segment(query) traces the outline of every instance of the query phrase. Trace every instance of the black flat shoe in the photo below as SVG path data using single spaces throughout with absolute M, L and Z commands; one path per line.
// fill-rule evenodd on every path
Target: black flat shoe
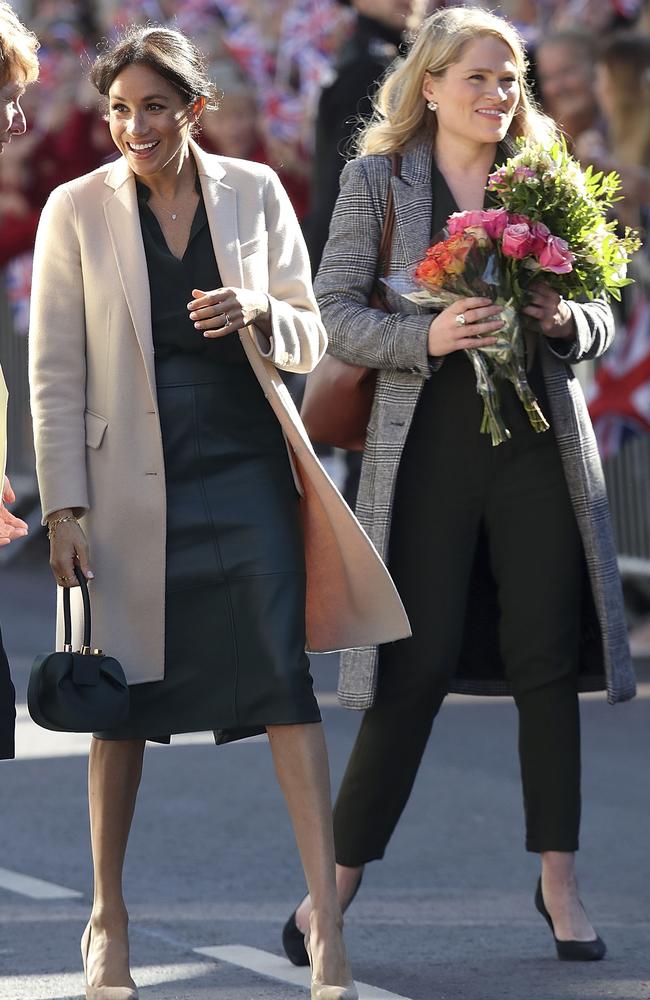
M 309 966 L 309 959 L 304 940 L 304 934 L 301 932 L 296 923 L 296 911 L 294 911 L 289 918 L 284 926 L 282 933 L 282 941 L 283 947 L 287 956 L 292 963 L 297 966 Z M 363 877 L 362 873 L 353 893 L 344 909 L 347 909 L 353 901 L 360 887 Z
M 598 935 L 593 941 L 560 940 L 555 936 L 554 925 L 544 903 L 540 876 L 538 880 L 535 896 L 535 905 L 537 910 L 546 920 L 552 932 L 556 947 L 558 958 L 562 960 L 573 961 L 597 961 L 602 959 L 606 952 L 606 945 Z

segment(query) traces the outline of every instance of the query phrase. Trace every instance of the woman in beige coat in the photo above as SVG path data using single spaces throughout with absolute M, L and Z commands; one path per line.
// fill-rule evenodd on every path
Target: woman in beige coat
M 135 28 L 94 63 L 93 82 L 109 100 L 108 125 L 122 158 L 54 191 L 43 213 L 35 250 L 31 370 L 36 449 L 44 518 L 50 527 L 52 568 L 61 586 L 74 586 L 74 562 L 93 581 L 94 643 L 120 658 L 131 685 L 131 712 L 126 724 L 92 739 L 89 782 L 96 899 L 82 942 L 88 997 L 131 1000 L 138 995 L 129 972 L 127 915 L 122 893 L 122 867 L 147 738 L 168 741 L 172 733 L 213 729 L 218 743 L 267 730 L 315 906 L 311 921 L 312 997 L 322 1000 L 352 1000 L 357 996 L 345 955 L 335 886 L 327 757 L 305 651 L 384 641 L 408 630 L 401 604 L 372 546 L 314 458 L 276 370 L 309 371 L 324 351 L 325 339 L 312 293 L 304 245 L 286 195 L 272 171 L 260 165 L 205 155 L 189 136 L 212 94 L 198 51 L 177 30 Z

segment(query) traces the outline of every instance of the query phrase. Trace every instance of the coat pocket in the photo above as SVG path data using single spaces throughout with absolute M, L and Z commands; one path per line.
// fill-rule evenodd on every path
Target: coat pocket
M 259 251 L 266 250 L 268 246 L 268 234 L 265 230 L 260 236 L 244 242 L 240 244 L 240 253 L 242 260 L 251 255 Z
M 89 410 L 85 410 L 86 446 L 97 450 L 102 442 L 108 423 L 104 417 Z

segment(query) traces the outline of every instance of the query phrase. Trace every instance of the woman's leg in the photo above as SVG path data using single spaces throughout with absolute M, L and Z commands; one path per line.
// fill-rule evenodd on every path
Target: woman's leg
M 331 796 L 328 760 L 322 725 L 317 724 L 268 726 L 267 730 L 279 783 L 287 803 L 312 903 L 309 924 L 313 974 L 322 982 L 332 985 L 346 985 L 352 978 L 342 937 L 342 916 L 336 888 Z
M 511 456 L 494 484 L 486 513 L 492 567 L 497 583 L 501 613 L 500 640 L 506 672 L 512 683 L 519 714 L 519 747 L 527 833 L 526 848 L 541 855 L 543 896 L 559 939 L 591 940 L 596 935 L 580 903 L 575 876 L 575 852 L 578 847 L 580 815 L 580 726 L 577 687 L 583 572 L 582 545 L 557 450 L 552 441 Z
M 88 784 L 92 850 L 94 871 L 94 895 L 89 927 L 85 932 L 82 947 L 86 947 L 87 935 L 92 934 L 86 972 L 88 984 L 95 986 L 133 986 L 129 966 L 128 917 L 123 896 L 122 875 L 126 848 L 142 771 L 144 740 L 111 741 L 92 738 L 90 751 Z
M 365 863 L 382 857 L 408 800 L 434 721 L 447 690 L 461 647 L 469 584 L 479 530 L 480 508 L 459 491 L 460 500 L 445 493 L 442 485 L 437 494 L 410 492 L 403 508 L 398 507 L 391 537 L 390 569 L 410 619 L 413 637 L 380 647 L 376 703 L 366 711 L 333 809 L 339 899 L 345 910 L 357 887 Z M 306 929 L 311 903 L 308 895 L 297 908 L 295 922 L 300 930 Z M 444 530 L 423 530 L 430 524 L 444 524 Z

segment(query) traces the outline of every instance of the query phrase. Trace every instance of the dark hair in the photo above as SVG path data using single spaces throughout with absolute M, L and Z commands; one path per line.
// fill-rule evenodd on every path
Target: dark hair
M 581 55 L 584 61 L 592 63 L 594 51 L 597 43 L 594 35 L 590 32 L 578 27 L 571 27 L 548 32 L 540 37 L 536 45 L 536 52 L 545 47 L 560 46 L 570 48 Z
M 91 69 L 91 81 L 100 94 L 106 97 L 115 78 L 127 67 L 134 64 L 146 65 L 171 84 L 185 102 L 190 103 L 200 97 L 205 97 L 208 109 L 216 109 L 218 105 L 217 90 L 207 75 L 204 56 L 191 40 L 178 30 L 156 25 L 135 25 L 126 29 L 121 37 L 98 56 Z

